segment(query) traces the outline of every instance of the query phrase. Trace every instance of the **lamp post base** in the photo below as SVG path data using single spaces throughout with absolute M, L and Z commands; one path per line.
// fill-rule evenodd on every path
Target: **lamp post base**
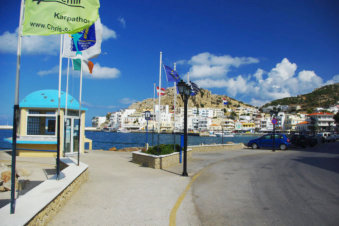
M 183 172 L 182 175 L 183 176 L 188 176 L 187 172 Z

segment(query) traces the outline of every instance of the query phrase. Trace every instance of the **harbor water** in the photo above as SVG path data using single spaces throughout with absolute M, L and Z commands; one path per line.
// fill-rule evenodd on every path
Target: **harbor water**
M 158 136 L 159 138 L 159 144 L 174 144 L 174 134 L 161 134 L 153 133 L 122 133 L 108 132 L 86 131 L 85 136 L 93 141 L 93 149 L 96 150 L 100 149 L 107 150 L 113 147 L 119 149 L 127 147 L 143 147 L 148 140 L 149 146 L 158 145 Z M 238 143 L 242 143 L 246 144 L 250 140 L 259 136 L 260 135 L 236 135 L 233 137 L 208 137 L 192 136 L 188 136 L 188 145 L 213 144 L 218 144 L 230 142 Z M 4 138 L 12 137 L 12 130 L 0 130 L 0 149 L 11 149 L 11 144 L 4 141 Z M 180 144 L 181 135 L 176 133 L 175 138 L 175 143 Z

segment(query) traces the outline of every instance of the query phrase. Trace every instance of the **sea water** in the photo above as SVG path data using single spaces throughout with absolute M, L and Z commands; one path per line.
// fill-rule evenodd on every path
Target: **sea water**
M 181 144 L 181 134 L 172 135 L 174 134 L 167 134 L 147 133 L 122 133 L 108 132 L 86 131 L 85 134 L 86 137 L 92 140 L 92 149 L 96 150 L 99 149 L 107 150 L 113 147 L 119 149 L 127 147 L 144 147 L 146 142 L 151 146 L 158 144 L 158 136 L 159 138 L 159 144 L 174 144 L 172 143 Z M 246 144 L 248 141 L 257 137 L 259 137 L 255 135 L 236 135 L 233 137 L 211 137 L 189 136 L 187 140 L 189 145 L 212 144 L 219 144 L 228 142 L 241 143 Z M 0 150 L 7 149 L 11 149 L 11 144 L 3 140 L 12 136 L 12 130 L 0 130 Z

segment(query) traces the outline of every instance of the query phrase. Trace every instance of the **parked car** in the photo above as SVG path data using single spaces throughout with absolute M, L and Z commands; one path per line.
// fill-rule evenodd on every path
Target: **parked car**
M 328 142 L 335 142 L 337 138 L 337 136 L 335 134 L 331 134 L 325 138 L 325 141 Z
M 318 139 L 320 139 L 322 143 L 329 142 L 335 142 L 336 140 L 336 135 L 332 134 L 329 132 L 322 132 L 317 134 Z
M 264 135 L 256 139 L 250 140 L 247 145 L 248 147 L 252 147 L 253 149 L 262 148 L 273 148 L 273 139 L 274 137 L 275 148 L 283 150 L 286 150 L 290 145 L 291 144 L 289 138 L 284 134 L 274 134 L 276 135 L 270 134 L 266 134 L 268 135 Z
M 292 136 L 291 134 L 290 140 L 291 144 L 295 146 L 304 147 L 310 146 L 312 147 L 316 145 L 318 143 L 317 138 L 310 136 L 302 134 L 293 134 Z

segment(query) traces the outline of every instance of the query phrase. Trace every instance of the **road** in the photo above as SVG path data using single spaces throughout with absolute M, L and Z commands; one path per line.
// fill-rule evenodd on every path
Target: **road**
M 192 185 L 192 198 L 202 225 L 321 225 L 339 225 L 339 142 L 320 145 L 314 148 L 273 152 L 269 151 L 262 152 L 254 150 L 248 154 L 231 157 L 222 154 L 218 161 L 211 164 L 203 169 L 201 174 Z

